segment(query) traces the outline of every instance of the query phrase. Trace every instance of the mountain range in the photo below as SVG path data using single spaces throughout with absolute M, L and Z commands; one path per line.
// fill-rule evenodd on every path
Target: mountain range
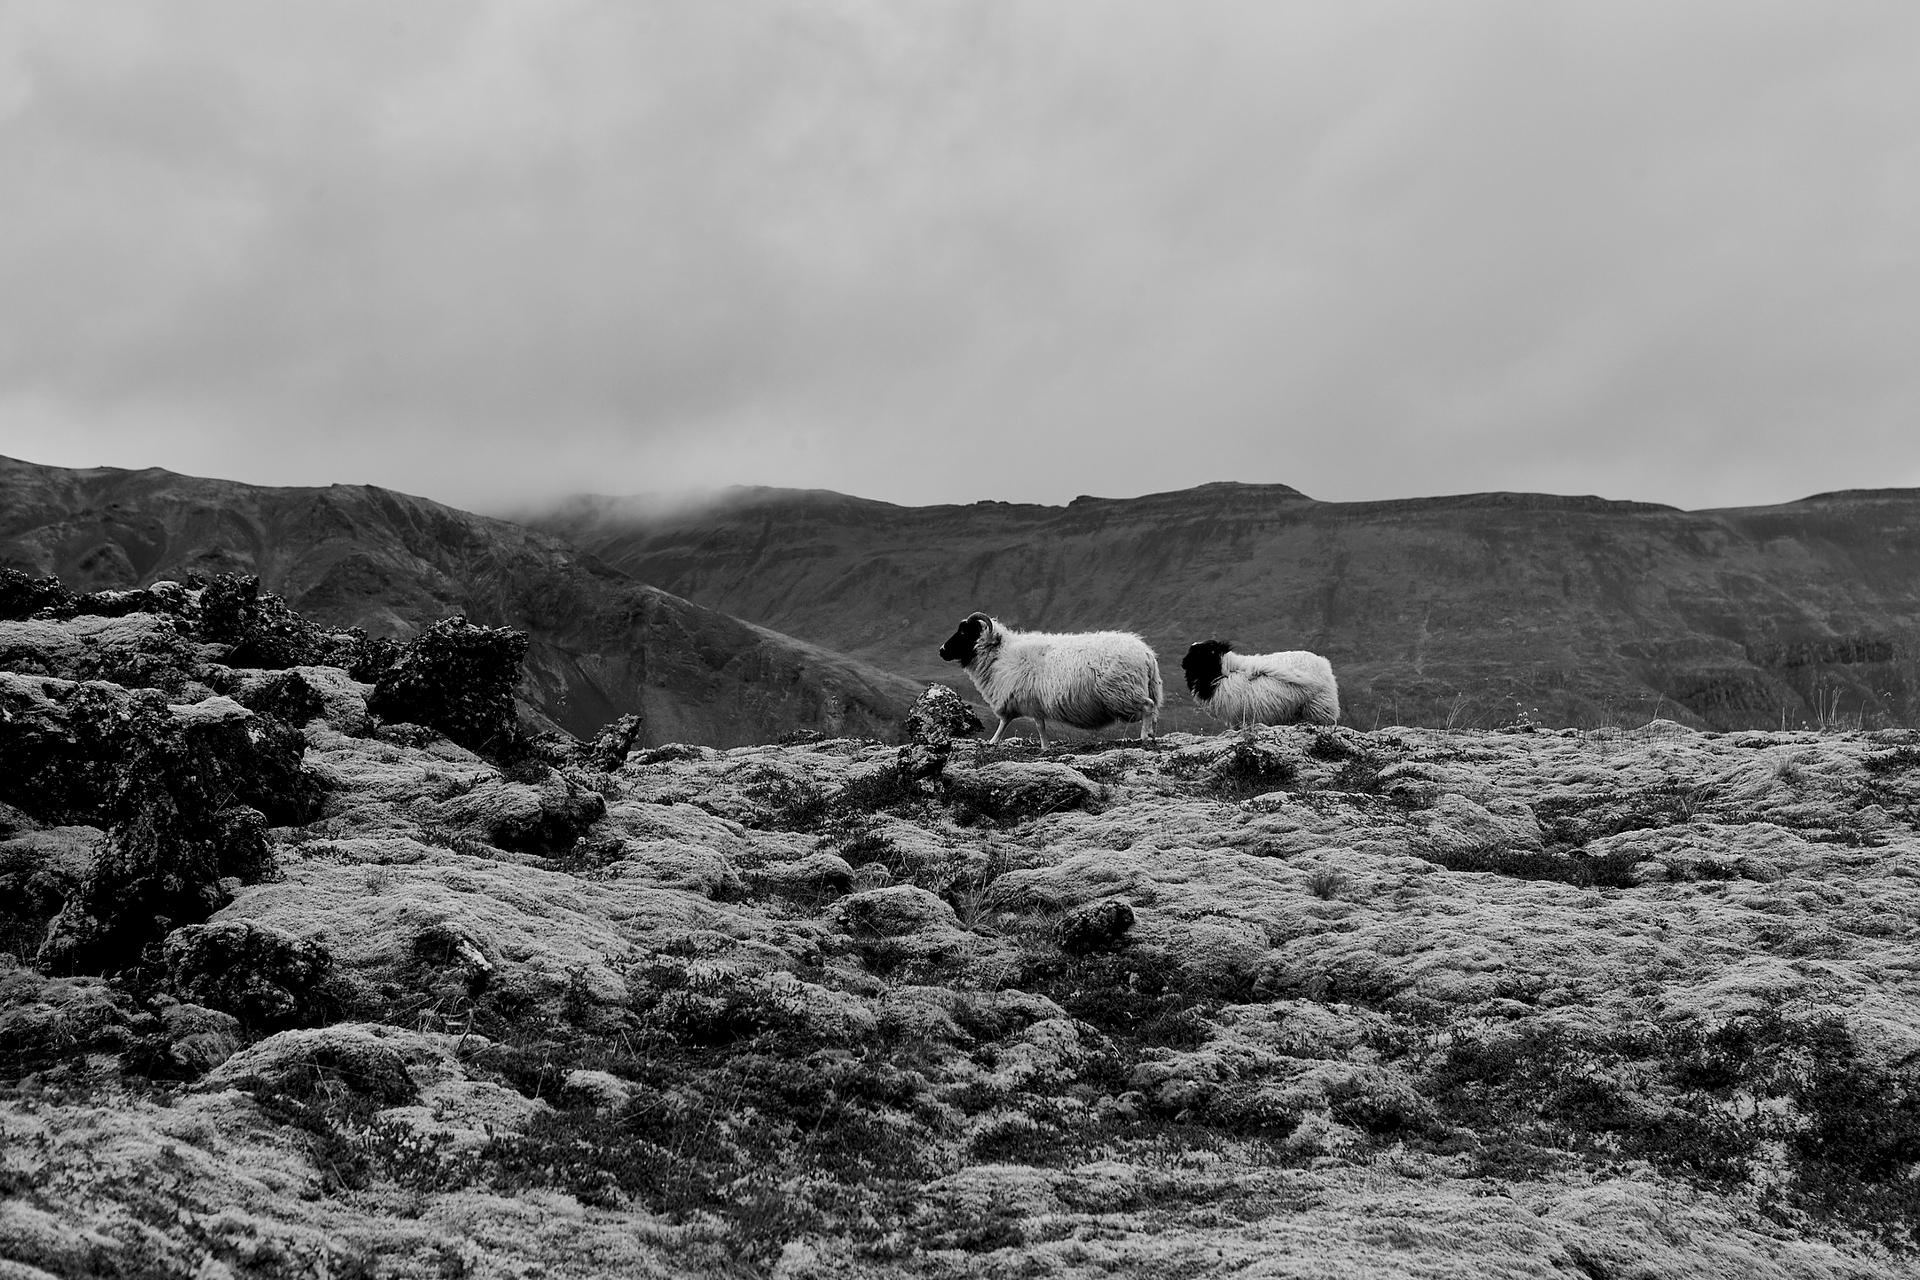
M 1182 687 L 1178 662 L 1190 642 L 1217 636 L 1248 653 L 1311 648 L 1334 662 L 1348 724 L 1639 724 L 1660 716 L 1703 728 L 1916 724 L 1920 706 L 1920 490 L 1844 491 L 1773 506 L 1693 512 L 1652 504 L 1507 492 L 1348 504 L 1318 501 L 1288 486 L 1223 483 L 1123 500 L 1082 497 L 1063 507 L 985 502 L 962 506 L 905 507 L 822 492 L 735 488 L 704 509 L 664 513 L 640 499 L 578 498 L 530 519 L 531 523 L 660 588 L 922 680 L 958 677 L 935 653 L 955 622 L 977 608 L 1023 629 L 1134 629 L 1156 647 L 1168 678 L 1170 728 L 1202 726 Z
M 1063 507 L 1008 503 L 907 507 L 829 492 L 737 487 L 696 508 L 588 495 L 504 520 L 369 486 L 271 488 L 149 470 L 62 469 L 0 458 L 0 566 L 59 576 L 77 590 L 131 586 L 193 572 L 249 573 L 316 620 L 402 636 L 449 612 L 529 633 L 527 708 L 582 736 L 622 713 L 642 715 L 642 742 L 748 743 L 804 730 L 888 738 L 926 681 L 971 686 L 935 652 L 958 620 L 977 608 L 1025 629 L 1140 631 L 1159 652 L 1169 691 L 1165 728 L 1207 727 L 1185 693 L 1178 662 L 1192 640 L 1221 637 L 1247 653 L 1306 647 L 1330 657 L 1340 678 L 1345 721 L 1353 725 L 1639 724 L 1658 717 L 1711 729 L 1920 725 L 1920 490 L 1854 490 L 1771 506 L 1697 512 L 1589 497 L 1496 493 L 1375 502 L 1320 502 L 1286 485 L 1223 483 L 1130 499 L 1082 497 Z

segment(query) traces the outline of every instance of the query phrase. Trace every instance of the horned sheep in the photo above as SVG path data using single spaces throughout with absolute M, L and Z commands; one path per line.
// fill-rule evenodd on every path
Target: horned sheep
M 1142 740 L 1149 739 L 1163 701 L 1163 685 L 1157 656 L 1139 636 L 1128 632 L 1052 633 L 1018 631 L 979 611 L 966 618 L 939 651 L 942 660 L 959 662 L 999 721 L 990 743 L 998 743 L 1010 722 L 1024 715 L 1037 721 L 1042 749 L 1050 747 L 1047 729 L 1049 719 L 1086 731 L 1139 720 Z
M 1255 655 L 1234 653 L 1229 642 L 1212 639 L 1194 643 L 1181 663 L 1187 684 L 1195 699 L 1211 716 L 1232 727 L 1300 722 L 1335 724 L 1339 717 L 1338 687 L 1328 659 L 1308 651 L 1287 651 Z

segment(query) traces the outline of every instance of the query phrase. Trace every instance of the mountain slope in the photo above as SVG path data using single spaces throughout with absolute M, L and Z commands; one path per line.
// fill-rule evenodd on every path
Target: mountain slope
M 374 487 L 271 488 L 177 475 L 163 470 L 61 469 L 0 458 L 0 565 L 60 577 L 76 590 L 131 586 L 188 573 L 252 573 L 299 610 L 332 625 L 360 625 L 375 633 L 404 634 L 451 612 L 529 633 L 528 698 L 534 708 L 575 733 L 588 734 L 619 714 L 640 712 L 646 742 L 685 741 L 730 745 L 771 739 L 796 729 L 888 737 L 919 688 L 864 663 L 726 616 L 641 583 L 553 536 Z
M 660 515 L 633 501 L 580 498 L 533 521 L 637 576 L 710 606 L 922 678 L 956 678 L 934 653 L 959 617 L 981 608 L 1015 625 L 1051 629 L 1119 627 L 1141 631 L 1163 658 L 1175 727 L 1204 724 L 1186 701 L 1177 663 L 1190 641 L 1218 635 L 1249 651 L 1312 647 L 1334 660 L 1349 723 L 1498 723 L 1527 715 L 1563 723 L 1643 722 L 1657 714 L 1716 728 L 1824 722 L 1916 724 L 1920 712 L 1920 490 L 1832 493 L 1781 506 L 1698 512 L 1594 498 L 1499 493 L 1389 502 L 1321 503 L 1283 485 L 1215 484 L 1127 500 L 1080 498 L 1065 508 L 994 503 L 912 509 L 828 493 L 739 488 L 705 511 Z

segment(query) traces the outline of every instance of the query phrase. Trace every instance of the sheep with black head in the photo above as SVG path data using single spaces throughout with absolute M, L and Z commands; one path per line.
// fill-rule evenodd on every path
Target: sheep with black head
M 1230 642 L 1211 639 L 1192 644 L 1182 663 L 1188 688 L 1204 710 L 1230 727 L 1301 722 L 1333 724 L 1339 719 L 1338 689 L 1331 665 L 1325 657 L 1302 650 L 1250 655 L 1233 652 Z
M 1053 633 L 1019 631 L 977 611 L 965 618 L 939 651 L 942 660 L 959 662 L 999 721 L 990 743 L 998 743 L 1008 724 L 1024 715 L 1037 721 L 1042 749 L 1049 749 L 1048 721 L 1055 721 L 1083 730 L 1098 730 L 1116 723 L 1140 722 L 1142 740 L 1149 739 L 1163 701 L 1163 686 L 1157 657 L 1140 636 L 1127 632 Z

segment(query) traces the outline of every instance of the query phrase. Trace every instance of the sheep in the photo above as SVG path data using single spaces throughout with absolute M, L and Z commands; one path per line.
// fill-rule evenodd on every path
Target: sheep
M 1051 719 L 1085 730 L 1099 730 L 1117 722 L 1140 721 L 1142 741 L 1149 739 L 1163 701 L 1162 678 L 1156 654 L 1138 635 L 1122 632 L 1062 633 L 1023 632 L 1005 626 L 982 612 L 969 615 L 938 651 L 942 660 L 959 662 L 999 721 L 989 744 L 998 744 L 1008 724 L 1023 715 L 1037 721 L 1042 750 L 1050 749 L 1046 723 Z
M 1255 655 L 1233 653 L 1229 642 L 1213 639 L 1192 644 L 1181 663 L 1190 692 L 1211 716 L 1232 727 L 1305 721 L 1323 724 L 1335 724 L 1339 717 L 1338 686 L 1328 659 L 1304 650 Z

